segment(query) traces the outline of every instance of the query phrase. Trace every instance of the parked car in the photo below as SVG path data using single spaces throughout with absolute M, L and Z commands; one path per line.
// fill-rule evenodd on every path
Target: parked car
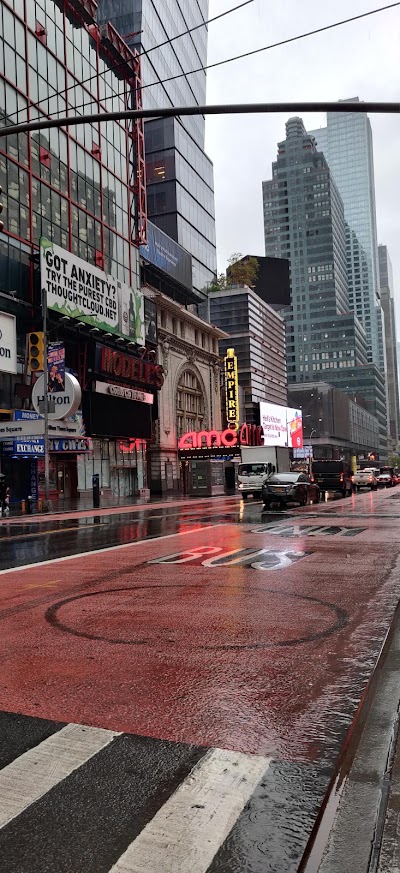
M 353 489 L 358 491 L 364 487 L 370 488 L 372 490 L 376 490 L 378 486 L 377 479 L 378 474 L 376 470 L 370 469 L 365 469 L 363 470 L 357 470 L 352 477 L 352 481 Z
M 393 487 L 394 484 L 392 476 L 389 472 L 383 472 L 385 473 L 380 473 L 377 478 L 377 481 L 378 487 L 386 488 L 389 487 Z
M 352 480 L 351 482 L 352 472 L 350 466 L 346 461 L 340 460 L 317 460 L 313 461 L 312 467 L 313 469 L 313 477 L 322 492 L 334 491 L 339 491 L 343 497 L 352 494 Z
M 268 480 L 263 483 L 262 489 L 263 511 L 269 509 L 272 503 L 278 502 L 282 505 L 286 505 L 289 503 L 297 503 L 304 507 L 310 500 L 314 503 L 319 503 L 320 497 L 320 489 L 305 473 L 285 472 L 270 476 Z

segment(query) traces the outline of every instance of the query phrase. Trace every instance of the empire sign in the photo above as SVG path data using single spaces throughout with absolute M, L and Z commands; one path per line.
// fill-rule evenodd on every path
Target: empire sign
M 226 416 L 228 427 L 238 427 L 239 423 L 239 397 L 238 374 L 238 362 L 233 348 L 229 348 L 224 360 L 225 376 L 226 410 Z

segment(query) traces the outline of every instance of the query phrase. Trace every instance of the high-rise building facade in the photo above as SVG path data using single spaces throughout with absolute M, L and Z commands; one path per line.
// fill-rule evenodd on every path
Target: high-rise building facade
M 263 182 L 264 230 L 266 255 L 286 257 L 290 260 L 291 284 L 291 307 L 285 310 L 288 375 L 289 382 L 308 381 L 311 373 L 322 375 L 321 371 L 353 367 L 367 362 L 365 334 L 359 322 L 349 310 L 348 288 L 347 284 L 345 227 L 342 202 L 324 156 L 316 148 L 301 119 L 293 118 L 286 123 L 286 140 L 278 144 L 278 156 L 272 170 L 273 180 Z
M 383 326 L 378 324 L 381 319 L 379 293 L 376 214 L 372 132 L 367 113 L 349 112 L 343 113 L 327 112 L 327 127 L 310 131 L 316 140 L 317 146 L 324 154 L 334 178 L 343 202 L 345 219 L 348 226 L 347 235 L 347 262 L 350 306 L 365 328 L 368 347 L 368 360 L 384 368 L 384 352 L 379 337 L 383 335 Z M 350 98 L 349 103 L 359 102 L 359 98 Z
M 396 329 L 392 266 L 388 250 L 385 245 L 378 245 L 378 252 L 381 304 L 384 315 L 384 336 L 386 355 L 388 400 L 389 433 L 392 444 L 391 448 L 397 450 L 399 437 L 399 385 L 397 352 Z
M 302 119 L 294 118 L 286 123 L 286 140 L 278 144 L 278 156 L 272 167 L 272 179 L 263 183 L 264 230 L 266 255 L 289 258 L 290 262 L 291 282 L 291 306 L 283 311 L 285 317 L 288 378 L 289 384 L 324 379 L 352 395 L 359 393 L 358 384 L 363 387 L 370 412 L 379 418 L 381 447 L 386 453 L 386 424 L 384 379 L 376 366 L 368 363 L 368 344 L 363 326 L 350 307 L 346 255 L 346 225 L 342 200 L 324 154 L 317 148 L 313 136 L 306 133 Z
M 285 354 L 285 327 L 283 317 L 270 306 L 252 289 L 246 286 L 232 286 L 225 289 L 211 291 L 208 298 L 210 322 L 226 332 L 230 338 L 220 340 L 219 345 L 220 356 L 225 356 L 228 348 L 233 345 L 238 361 L 238 378 L 241 395 L 241 412 L 242 420 L 250 424 L 259 424 L 259 401 L 268 401 L 281 405 L 287 405 L 287 378 Z
M 203 297 L 201 293 L 213 280 L 216 270 L 215 222 L 214 213 L 213 167 L 204 150 L 205 121 L 203 116 L 190 116 L 179 119 L 154 119 L 145 123 L 145 138 L 148 216 L 152 222 L 192 254 L 193 286 L 197 291 L 199 299 Z M 99 0 L 98 21 L 111 21 L 124 37 L 129 46 L 136 48 L 141 55 L 143 98 L 144 108 L 201 105 L 206 103 L 206 73 L 202 68 L 207 64 L 207 25 L 201 26 L 208 18 L 208 0 Z M 190 70 L 198 71 L 189 75 Z
M 152 225 L 148 235 L 149 263 L 154 255 L 154 272 L 142 262 L 132 181 L 137 163 L 133 160 L 131 122 L 115 120 L 3 137 L 0 142 L 0 172 L 4 227 L 0 234 L 0 426 L 0 472 L 6 476 L 13 504 L 31 495 L 35 501 L 44 495 L 44 439 L 31 424 L 37 375 L 46 366 L 30 367 L 28 334 L 43 334 L 42 287 L 50 294 L 47 322 L 49 340 L 64 347 L 66 376 L 76 378 L 82 390 L 82 404 L 73 423 L 53 423 L 49 447 L 49 483 L 51 499 L 68 508 L 68 500 L 92 501 L 93 476 L 98 476 L 103 502 L 128 501 L 142 489 L 167 490 L 179 486 L 177 439 L 183 421 L 192 421 L 192 414 L 211 428 L 220 426 L 219 364 L 218 339 L 225 334 L 186 310 L 186 293 L 193 299 L 190 254 Z M 96 0 L 0 0 L 0 115 L 3 128 L 17 122 L 87 111 L 105 114 L 112 107 L 122 111 L 126 107 L 138 69 L 136 56 L 110 24 L 99 27 L 95 22 Z M 164 276 L 162 289 L 158 287 L 156 271 Z

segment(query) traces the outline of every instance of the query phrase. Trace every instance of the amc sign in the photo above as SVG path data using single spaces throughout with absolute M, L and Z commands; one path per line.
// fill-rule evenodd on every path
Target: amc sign
M 254 425 L 243 424 L 239 430 L 227 429 L 223 431 L 209 430 L 211 431 L 188 432 L 181 437 L 178 444 L 178 449 L 182 451 L 191 449 L 214 448 L 222 448 L 231 449 L 241 445 L 248 446 L 259 446 L 264 445 L 264 437 L 262 427 Z

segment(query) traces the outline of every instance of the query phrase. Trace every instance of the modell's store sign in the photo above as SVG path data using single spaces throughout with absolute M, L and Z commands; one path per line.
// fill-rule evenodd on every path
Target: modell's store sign
M 128 382 L 138 386 L 153 387 L 157 389 L 161 388 L 164 382 L 163 367 L 153 362 L 106 347 L 100 344 L 96 344 L 95 361 L 95 372 L 100 375 L 109 377 L 107 381 L 124 382 Z
M 0 312 L 0 372 L 15 374 L 17 373 L 17 357 L 16 334 L 16 317 L 7 313 Z
M 216 458 L 239 455 L 241 446 L 264 446 L 264 436 L 262 427 L 254 425 L 243 424 L 238 430 L 228 428 L 223 431 L 212 430 L 195 432 L 191 431 L 184 434 L 177 443 L 180 457 L 184 459 Z

